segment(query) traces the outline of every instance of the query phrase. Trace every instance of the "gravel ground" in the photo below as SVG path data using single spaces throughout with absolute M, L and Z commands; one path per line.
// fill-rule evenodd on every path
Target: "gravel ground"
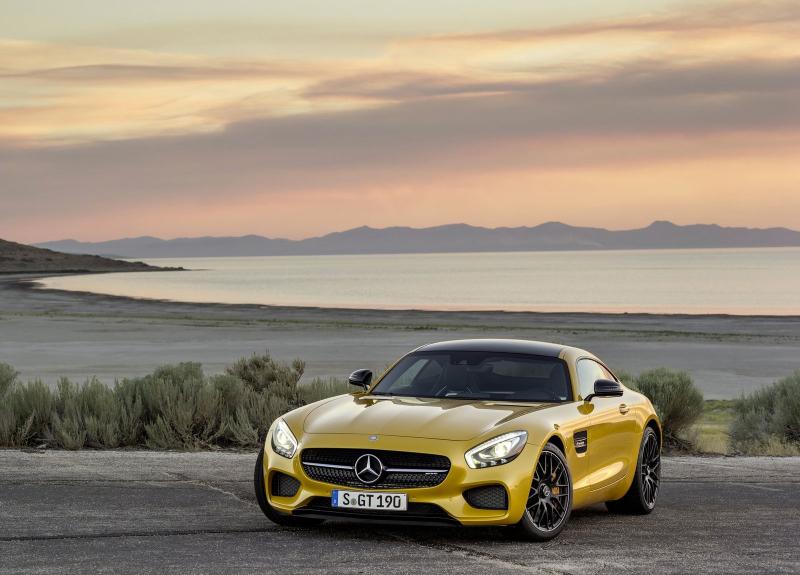
M 0 450 L 0 574 L 10 573 L 262 573 L 481 573 L 798 573 L 800 569 L 797 535 L 800 530 L 800 458 L 664 458 L 664 483 L 657 510 L 647 517 L 612 516 L 601 506 L 575 512 L 564 532 L 554 542 L 535 544 L 511 539 L 499 528 L 455 528 L 389 527 L 331 522 L 312 530 L 278 528 L 263 517 L 255 502 L 251 485 L 253 453 L 162 453 L 135 451 L 78 452 L 28 452 Z

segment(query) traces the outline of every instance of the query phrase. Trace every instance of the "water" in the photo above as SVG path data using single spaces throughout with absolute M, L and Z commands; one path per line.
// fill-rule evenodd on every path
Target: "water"
M 800 248 L 772 248 L 764 249 L 734 249 L 425 254 L 196 258 L 147 260 L 153 265 L 186 267 L 192 272 L 120 273 L 47 278 L 43 283 L 46 287 L 136 297 L 183 301 L 357 308 L 463 310 L 512 310 L 601 312 L 706 313 L 800 315 Z

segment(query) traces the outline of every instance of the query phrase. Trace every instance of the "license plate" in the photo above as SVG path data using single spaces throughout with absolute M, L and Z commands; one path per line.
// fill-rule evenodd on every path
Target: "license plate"
M 407 495 L 403 493 L 385 493 L 358 491 L 332 490 L 331 505 L 335 508 L 344 508 L 373 510 L 396 511 L 407 511 Z

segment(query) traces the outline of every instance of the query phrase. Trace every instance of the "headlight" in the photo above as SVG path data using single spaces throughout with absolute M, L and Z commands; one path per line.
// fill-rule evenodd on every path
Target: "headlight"
M 466 452 L 465 457 L 466 461 L 470 468 L 481 468 L 505 464 L 516 458 L 523 449 L 527 440 L 527 432 L 523 431 L 515 431 L 497 437 L 483 443 Z
M 286 423 L 281 419 L 279 419 L 272 434 L 271 441 L 272 448 L 274 452 L 284 457 L 289 458 L 293 457 L 297 449 L 297 441 Z

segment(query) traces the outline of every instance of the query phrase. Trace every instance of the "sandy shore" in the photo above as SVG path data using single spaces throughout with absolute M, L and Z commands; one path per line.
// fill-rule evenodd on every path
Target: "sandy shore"
M 690 371 L 707 398 L 732 398 L 778 379 L 800 368 L 800 317 L 651 315 L 647 314 L 565 314 L 514 312 L 448 312 L 357 310 L 184 303 L 146 300 L 33 288 L 34 276 L 0 276 L 0 361 L 12 364 L 26 378 L 40 378 L 52 384 L 60 375 L 80 380 L 93 375 L 112 383 L 115 377 L 141 375 L 162 364 L 183 361 L 201 361 L 208 372 L 217 372 L 240 356 L 269 349 L 276 357 L 287 359 L 298 357 L 306 359 L 308 376 L 342 376 L 359 367 L 379 369 L 405 351 L 430 341 L 474 337 L 506 337 L 555 341 L 586 348 L 603 357 L 612 367 L 633 372 L 660 366 Z

